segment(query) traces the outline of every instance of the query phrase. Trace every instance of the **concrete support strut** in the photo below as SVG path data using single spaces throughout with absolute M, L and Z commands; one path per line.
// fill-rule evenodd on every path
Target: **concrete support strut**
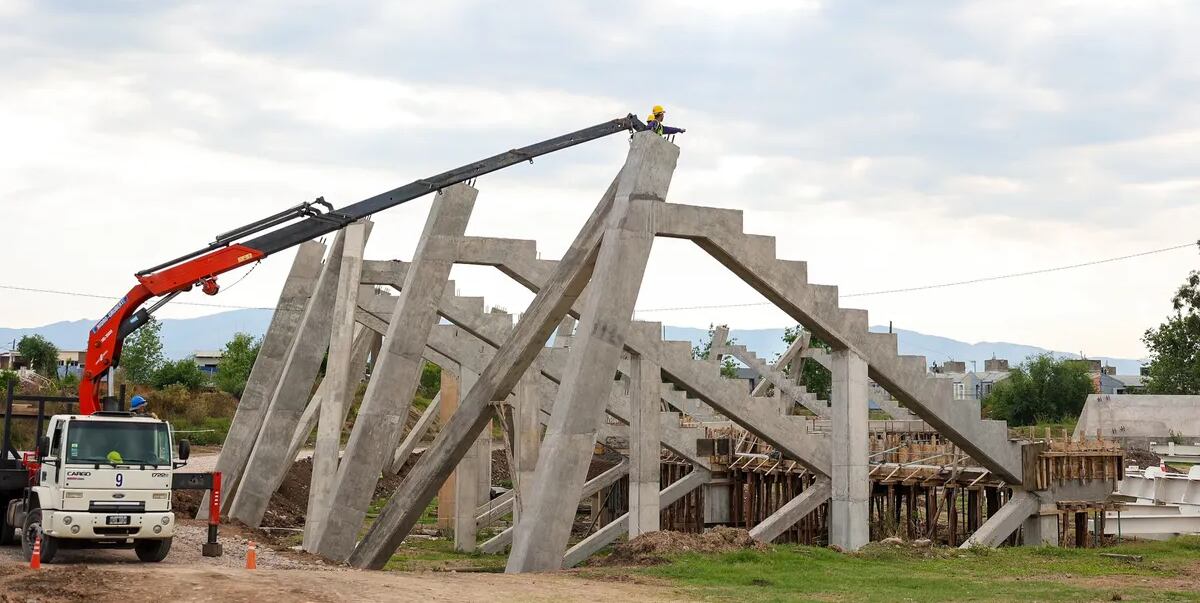
M 602 401 L 609 397 L 654 237 L 652 200 L 665 199 L 679 150 L 664 139 L 634 136 L 633 161 L 623 173 L 605 228 L 579 323 L 543 443 L 535 475 L 531 500 L 522 510 L 526 520 L 518 524 L 506 569 L 508 573 L 559 569 L 576 512 L 573 503 L 584 482 L 598 426 L 605 410 Z
M 574 567 L 612 542 L 627 531 L 628 513 L 625 513 L 566 551 L 561 561 L 561 568 Z M 688 493 L 711 480 L 711 475 L 706 469 L 694 468 L 692 472 L 679 479 L 660 492 L 659 506 L 664 507 L 670 506 Z
M 1030 491 L 1016 490 L 1011 498 L 993 515 L 988 518 L 959 548 L 969 548 L 977 546 L 992 547 L 997 547 L 1030 518 L 1036 519 L 1040 504 L 1038 496 Z
M 374 293 L 372 287 L 360 285 L 365 247 L 370 229 L 370 222 L 360 221 L 346 226 L 342 261 L 333 313 L 329 348 L 324 381 L 328 382 L 319 411 L 318 432 L 313 458 L 310 489 L 304 530 L 303 547 L 309 551 L 317 551 L 317 543 L 323 534 L 323 519 L 327 513 L 327 503 L 338 466 L 342 434 L 347 412 L 352 402 L 354 379 L 360 374 L 354 365 L 354 349 L 355 314 L 360 294 L 367 298 Z
M 798 495 L 777 510 L 749 531 L 749 535 L 756 540 L 769 544 L 802 519 L 808 515 L 829 499 L 831 495 L 831 484 L 829 478 L 819 477 L 815 482 Z
M 437 302 L 442 296 L 455 255 L 454 241 L 463 235 L 477 195 L 477 190 L 463 183 L 443 189 L 435 198 L 413 260 L 409 267 L 384 343 L 338 471 L 324 524 L 325 532 L 318 542 L 318 554 L 333 560 L 345 560 L 353 550 L 358 532 L 365 518 L 375 485 L 399 442 L 423 365 L 423 353 L 430 330 L 437 321 Z
M 829 520 L 829 542 L 848 551 L 856 550 L 869 542 L 869 502 L 870 486 L 868 460 L 868 390 L 866 361 L 853 351 L 841 350 L 833 352 L 831 393 L 832 435 L 832 490 Z
M 278 383 L 280 375 L 307 301 L 311 297 L 321 270 L 321 260 L 326 247 L 320 242 L 309 241 L 299 246 L 259 352 L 240 399 L 215 468 L 223 475 L 222 511 L 227 509 L 239 484 L 243 470 L 257 439 L 272 394 Z M 197 518 L 207 519 L 208 505 L 200 505 Z M 202 500 L 208 500 L 210 493 L 206 491 Z
M 274 391 L 240 485 L 233 498 L 228 515 L 254 528 L 260 525 L 270 499 L 293 460 L 286 458 L 292 437 L 308 400 L 322 360 L 328 347 L 330 328 L 343 253 L 345 230 L 338 232 L 314 290 L 299 324 L 277 385 Z

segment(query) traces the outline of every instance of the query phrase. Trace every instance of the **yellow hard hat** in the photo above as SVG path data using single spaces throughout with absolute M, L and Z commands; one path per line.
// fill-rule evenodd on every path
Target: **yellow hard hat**
M 123 459 L 118 451 L 113 450 L 109 452 L 106 456 L 108 461 L 113 464 L 123 464 Z
M 652 109 L 652 114 L 656 114 L 665 112 L 665 110 L 663 106 L 659 105 L 655 105 Z

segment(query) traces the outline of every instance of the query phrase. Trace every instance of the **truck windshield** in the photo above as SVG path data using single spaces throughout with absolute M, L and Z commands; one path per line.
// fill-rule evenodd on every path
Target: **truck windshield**
M 107 421 L 70 421 L 65 451 L 67 462 L 92 463 L 170 465 L 170 441 L 167 425 L 162 423 Z

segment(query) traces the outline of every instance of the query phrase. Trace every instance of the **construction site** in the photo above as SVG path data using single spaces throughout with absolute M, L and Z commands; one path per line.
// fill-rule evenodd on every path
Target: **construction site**
M 745 233 L 742 210 L 696 206 L 669 194 L 681 148 L 631 115 L 445 172 L 340 209 L 308 203 L 218 236 L 209 247 L 139 273 L 138 284 L 94 330 L 79 398 L 22 397 L 8 392 L 5 439 L 10 480 L 25 479 L 7 432 L 14 418 L 37 419 L 37 433 L 78 425 L 79 415 L 122 418 L 130 402 L 111 385 L 120 339 L 146 319 L 140 304 L 158 298 L 150 313 L 193 284 L 215 295 L 218 274 L 295 246 L 291 267 L 222 446 L 190 461 L 183 445 L 171 461 L 195 473 L 174 475 L 175 553 L 160 555 L 138 543 L 138 558 L 163 565 L 119 572 L 129 583 L 123 601 L 169 592 L 173 598 L 198 598 L 210 578 L 243 571 L 248 554 L 259 572 L 219 593 L 222 598 L 274 596 L 318 600 L 412 600 L 424 588 L 430 600 L 480 600 L 489 591 L 513 587 L 494 573 L 541 575 L 513 600 L 550 600 L 614 596 L 688 601 L 690 593 L 562 571 L 642 560 L 657 539 L 679 539 L 679 550 L 762 550 L 771 545 L 821 547 L 849 557 L 878 545 L 968 551 L 1026 547 L 1104 549 L 1121 539 L 1199 533 L 1200 472 L 1184 477 L 1129 465 L 1122 443 L 1082 424 L 1077 433 L 1011 427 L 983 416 L 979 401 L 955 397 L 949 381 L 930 371 L 925 357 L 899 354 L 895 334 L 869 331 L 867 311 L 842 306 L 836 284 L 809 282 L 807 262 L 777 256 L 775 233 Z M 714 327 L 706 357 L 696 357 L 692 342 L 665 340 L 663 324 L 632 319 L 649 257 L 658 237 L 689 241 L 803 327 L 786 352 L 770 362 L 730 339 L 727 327 Z M 474 208 L 487 195 L 483 174 L 613 133 L 629 140 L 626 158 L 561 258 L 545 259 L 534 241 L 465 235 Z M 123 563 L 119 554 L 64 550 L 71 518 L 50 506 L 47 474 L 58 440 L 39 445 L 43 482 L 14 497 L 5 526 L 48 564 L 34 577 L 5 571 L 3 586 L 32 597 L 107 600 L 94 590 L 114 580 L 89 569 L 58 591 L 57 564 Z M 366 258 L 375 212 L 426 195 L 433 196 L 420 239 L 406 259 Z M 493 268 L 535 296 L 516 316 L 491 306 L 486 298 L 461 296 L 449 273 L 456 264 Z M 414 550 L 444 541 L 448 570 L 399 578 Z M 440 368 L 440 392 L 422 409 L 412 405 L 425 366 Z M 811 393 L 801 377 L 812 362 L 832 376 L 828 400 Z M 131 572 L 170 572 L 173 586 L 139 584 Z M 726 359 L 755 371 L 755 383 L 721 374 Z M 125 502 L 90 502 L 89 511 L 126 513 Z M 117 533 L 111 518 L 95 537 Z M 206 563 L 227 573 L 205 575 Z

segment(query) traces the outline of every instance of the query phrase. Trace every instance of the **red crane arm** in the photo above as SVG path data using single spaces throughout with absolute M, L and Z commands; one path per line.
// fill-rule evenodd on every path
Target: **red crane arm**
M 93 414 L 101 409 L 101 378 L 117 363 L 125 336 L 141 325 L 142 320 L 138 320 L 138 309 L 151 298 L 184 291 L 199 283 L 209 295 L 217 292 L 215 276 L 266 257 L 264 252 L 235 243 L 161 271 L 137 276 L 138 282 L 90 332 L 82 378 L 79 387 L 80 414 Z

